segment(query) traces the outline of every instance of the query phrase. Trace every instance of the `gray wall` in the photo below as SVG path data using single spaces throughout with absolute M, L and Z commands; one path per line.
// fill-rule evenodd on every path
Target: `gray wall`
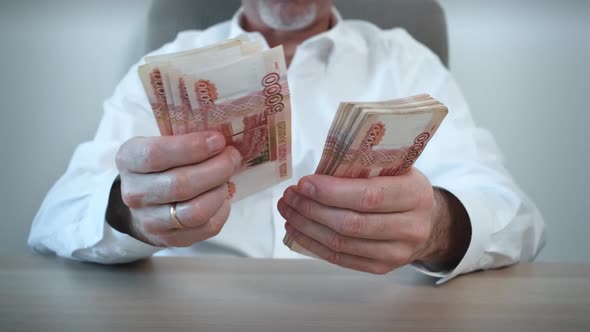
M 80 142 L 92 138 L 102 113 L 102 101 L 109 96 L 130 65 L 143 54 L 145 25 L 149 2 L 140 0 L 124 0 L 85 1 L 71 0 L 43 1 L 25 0 L 20 1 L 0 0 L 0 95 L 2 117 L 0 121 L 1 180 L 0 189 L 0 251 L 27 251 L 25 240 L 32 220 L 45 194 L 65 169 L 76 145 Z
M 451 68 L 463 89 L 479 124 L 492 130 L 505 153 L 508 167 L 516 179 L 537 203 L 544 214 L 548 224 L 549 242 L 540 260 L 590 262 L 590 256 L 584 254 L 590 248 L 585 239 L 590 232 L 589 213 L 586 208 L 590 203 L 586 190 L 590 183 L 585 172 L 590 164 L 585 152 L 589 150 L 582 134 L 590 118 L 583 101 L 590 88 L 590 39 L 589 1 L 558 1 L 522 0 L 518 1 L 442 0 L 448 16 L 451 48 Z M 0 96 L 2 103 L 0 127 L 1 184 L 0 189 L 0 253 L 26 250 L 25 241 L 31 221 L 45 193 L 65 168 L 75 146 L 80 142 L 91 138 L 101 116 L 101 102 L 109 96 L 117 82 L 144 50 L 144 37 L 149 2 L 140 0 L 110 1 L 0 1 Z
M 548 244 L 539 257 L 540 260 L 579 261 L 590 262 L 588 235 L 590 231 L 590 199 L 588 194 L 590 161 L 588 154 L 590 146 L 586 138 L 590 116 L 587 98 L 590 92 L 590 0 L 497 0 L 493 1 L 473 0 L 442 0 L 449 22 L 451 68 L 472 107 L 477 122 L 492 130 L 505 154 L 507 166 L 518 182 L 537 204 L 546 219 L 548 234 Z

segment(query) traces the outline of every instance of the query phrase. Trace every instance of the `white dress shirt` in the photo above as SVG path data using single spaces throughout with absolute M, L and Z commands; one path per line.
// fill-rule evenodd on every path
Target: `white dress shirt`
M 475 126 L 467 104 L 451 75 L 433 52 L 415 40 L 404 29 L 383 30 L 368 22 L 342 19 L 334 9 L 335 23 L 330 30 L 310 38 L 298 46 L 287 73 L 292 97 L 293 178 L 233 204 L 228 222 L 218 236 L 187 248 L 157 248 L 139 241 L 112 228 L 104 219 L 112 183 L 118 175 L 114 156 L 122 143 L 134 136 L 157 136 L 159 131 L 137 73 L 138 64 L 133 66 L 104 105 L 104 114 L 94 139 L 78 146 L 66 172 L 48 193 L 33 223 L 28 243 L 33 249 L 40 252 L 52 252 L 67 258 L 104 263 L 128 262 L 153 255 L 203 255 L 228 254 L 249 257 L 273 257 L 280 258 L 303 257 L 283 246 L 284 220 L 277 211 L 276 204 L 286 188 L 304 176 L 313 173 L 320 159 L 325 138 L 340 101 L 377 101 L 427 93 L 447 105 L 450 113 L 415 165 L 432 183 L 453 193 L 466 208 L 472 224 L 472 238 L 466 255 L 454 270 L 432 272 L 420 267 L 423 272 L 442 277 L 441 282 L 463 273 L 508 265 L 519 261 L 533 259 L 543 243 L 544 223 L 538 210 L 518 188 L 502 165 L 502 157 L 492 136 L 486 131 Z M 157 50 L 154 54 L 174 52 L 201 47 L 246 33 L 239 25 L 241 10 L 230 21 L 218 24 L 203 31 L 182 31 L 174 41 Z M 253 37 L 267 44 L 259 33 L 248 33 Z

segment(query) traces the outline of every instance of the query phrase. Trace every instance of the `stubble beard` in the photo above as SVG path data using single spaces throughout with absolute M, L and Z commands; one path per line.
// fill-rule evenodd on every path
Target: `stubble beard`
M 289 15 L 289 6 L 294 5 L 287 1 L 258 0 L 257 5 L 261 21 L 269 27 L 275 30 L 288 32 L 295 31 L 307 28 L 315 22 L 317 18 L 317 3 L 312 3 L 297 11 L 296 15 Z

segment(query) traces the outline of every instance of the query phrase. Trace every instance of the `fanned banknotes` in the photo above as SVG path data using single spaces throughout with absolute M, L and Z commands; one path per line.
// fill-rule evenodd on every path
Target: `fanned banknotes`
M 358 178 L 368 178 L 376 176 L 395 176 L 405 173 L 411 168 L 439 127 L 448 112 L 447 108 L 441 103 L 428 95 L 420 95 L 401 99 L 380 102 L 364 103 L 341 103 L 329 131 L 324 148 L 322 157 L 315 173 L 341 177 Z M 292 237 L 286 235 L 283 242 L 292 250 L 308 256 L 315 256 L 294 242 Z
M 243 158 L 243 168 L 230 182 L 231 193 L 236 201 L 289 178 L 292 172 L 291 151 L 291 107 L 284 53 L 281 45 L 264 51 L 261 44 L 243 36 L 225 42 L 201 48 L 176 53 L 146 57 L 146 64 L 141 66 L 138 71 L 161 134 L 166 135 L 179 135 L 193 132 L 209 130 L 219 131 L 225 136 L 226 142 L 239 150 Z

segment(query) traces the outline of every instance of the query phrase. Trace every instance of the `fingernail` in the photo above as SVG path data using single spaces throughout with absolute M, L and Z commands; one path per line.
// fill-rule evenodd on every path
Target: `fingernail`
M 207 137 L 206 139 L 207 147 L 209 152 L 212 153 L 219 151 L 225 146 L 225 141 L 223 136 L 219 134 L 210 133 Z
M 316 188 L 314 184 L 309 181 L 306 181 L 302 183 L 301 188 L 301 192 L 308 197 L 312 198 L 315 196 L 316 192 Z

